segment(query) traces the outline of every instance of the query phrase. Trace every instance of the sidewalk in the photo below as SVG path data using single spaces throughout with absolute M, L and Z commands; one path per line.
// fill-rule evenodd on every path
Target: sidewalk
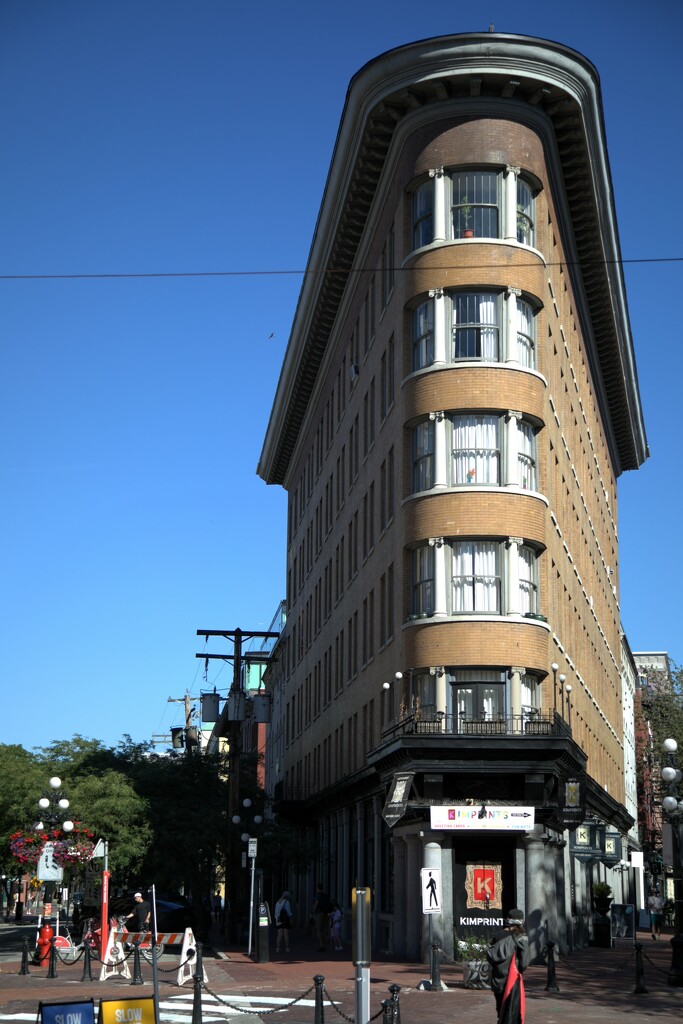
M 634 994 L 636 977 L 633 942 L 622 939 L 611 949 L 586 948 L 558 961 L 556 973 L 559 992 L 546 992 L 547 972 L 545 965 L 529 967 L 525 974 L 528 1024 L 561 1024 L 565 1021 L 598 1024 L 632 1018 L 655 1017 L 664 1024 L 680 1022 L 683 1012 L 683 989 L 667 985 L 667 973 L 671 960 L 670 933 L 654 943 L 648 933 L 638 933 L 644 956 L 644 979 L 648 994 Z M 346 1017 L 355 1018 L 355 969 L 350 960 L 350 951 L 317 953 L 311 939 L 302 939 L 299 950 L 295 944 L 292 954 L 259 965 L 240 950 L 224 946 L 216 934 L 213 949 L 206 947 L 204 957 L 208 978 L 206 1001 L 213 991 L 229 1002 L 229 993 L 252 996 L 255 1003 L 272 995 L 294 1001 L 313 986 L 314 975 L 323 975 L 326 992 Z M 449 1024 L 494 1024 L 494 1004 L 491 992 L 463 989 L 461 965 L 443 965 L 441 975 L 448 991 L 418 991 L 419 981 L 429 978 L 429 966 L 377 956 L 370 967 L 370 1014 L 376 1015 L 389 995 L 389 985 L 400 984 L 400 1009 L 402 1024 L 422 1024 L 427 1021 Z M 82 963 L 72 965 L 58 964 L 56 979 L 46 979 L 47 966 L 30 966 L 30 976 L 19 976 L 20 957 L 0 967 L 0 1013 L 36 1012 L 40 1000 L 53 1001 L 117 996 L 123 998 L 152 994 L 151 967 L 143 962 L 142 974 L 146 984 L 134 987 L 121 976 L 104 981 L 82 982 Z M 159 965 L 160 1001 L 184 993 L 192 999 L 192 982 L 176 987 L 177 962 L 167 956 Z M 289 1024 L 313 1024 L 314 1008 L 298 1003 L 277 1013 L 277 1020 Z M 338 1023 L 344 1018 L 326 1003 L 324 1021 Z M 93 978 L 99 978 L 99 966 L 93 962 Z M 214 1012 L 204 1020 L 219 1020 Z M 226 1017 L 233 1017 L 235 1012 L 226 1008 Z M 306 999 L 315 998 L 312 990 Z

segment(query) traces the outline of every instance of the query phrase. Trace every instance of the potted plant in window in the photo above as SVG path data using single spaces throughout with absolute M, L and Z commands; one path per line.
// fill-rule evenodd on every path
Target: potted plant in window
M 455 946 L 455 951 L 458 961 L 463 962 L 463 987 L 471 989 L 483 989 L 490 988 L 490 967 L 485 954 L 488 944 L 484 937 L 471 934 L 460 938 L 456 937 Z
M 472 208 L 469 204 L 467 196 L 463 196 L 459 208 L 459 216 L 460 236 L 464 238 L 470 238 L 474 237 L 474 232 L 471 226 Z

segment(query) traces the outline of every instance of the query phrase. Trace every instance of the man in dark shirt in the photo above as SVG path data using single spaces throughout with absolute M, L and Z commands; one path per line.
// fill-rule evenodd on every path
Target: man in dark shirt
M 125 921 L 128 922 L 134 918 L 133 926 L 133 930 L 137 932 L 145 931 L 149 929 L 150 910 L 150 905 L 148 901 L 144 899 L 140 892 L 134 893 L 135 905 L 132 911 L 126 916 Z

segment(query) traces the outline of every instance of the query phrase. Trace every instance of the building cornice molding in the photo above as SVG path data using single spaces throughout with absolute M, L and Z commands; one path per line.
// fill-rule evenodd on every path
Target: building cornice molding
M 575 246 L 573 278 L 578 287 L 578 315 L 583 329 L 593 341 L 594 375 L 607 427 L 608 440 L 616 474 L 639 467 L 648 455 L 626 299 L 598 76 L 592 64 L 577 52 L 561 45 L 522 36 L 485 33 L 430 39 L 393 50 L 371 61 L 353 77 L 348 91 L 299 300 L 257 472 L 269 483 L 284 483 L 350 275 L 363 268 L 357 254 L 372 211 L 373 202 L 399 134 L 412 122 L 438 120 L 464 108 L 495 111 L 497 116 L 546 124 L 556 149 L 561 180 L 554 182 L 556 205 L 566 199 L 565 228 Z

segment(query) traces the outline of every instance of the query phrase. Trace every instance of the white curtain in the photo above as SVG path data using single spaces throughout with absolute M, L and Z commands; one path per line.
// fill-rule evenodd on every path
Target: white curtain
M 517 302 L 517 356 L 520 366 L 527 368 L 535 368 L 536 363 L 534 339 L 534 323 L 533 306 L 518 297 Z
M 500 459 L 498 435 L 499 427 L 499 418 L 495 416 L 475 415 L 465 415 L 453 417 L 453 484 L 477 483 L 498 484 L 500 479 L 499 471 Z
M 496 542 L 456 542 L 453 546 L 453 613 L 477 611 L 482 612 L 500 612 L 500 594 L 498 562 L 499 546 Z
M 529 612 L 536 613 L 538 609 L 536 578 L 536 553 L 531 547 L 522 545 L 519 549 L 519 563 L 520 609 L 522 614 Z
M 453 326 L 454 359 L 480 359 L 484 361 L 498 361 L 498 296 L 493 293 L 461 293 L 454 296 L 452 310 Z
M 538 677 L 526 673 L 521 676 L 521 701 L 523 709 L 536 709 L 539 705 L 538 699 L 539 693 Z
M 535 432 L 532 425 L 520 419 L 517 423 L 518 437 L 518 478 L 517 482 L 520 487 L 530 490 L 537 490 L 536 458 L 536 447 Z

